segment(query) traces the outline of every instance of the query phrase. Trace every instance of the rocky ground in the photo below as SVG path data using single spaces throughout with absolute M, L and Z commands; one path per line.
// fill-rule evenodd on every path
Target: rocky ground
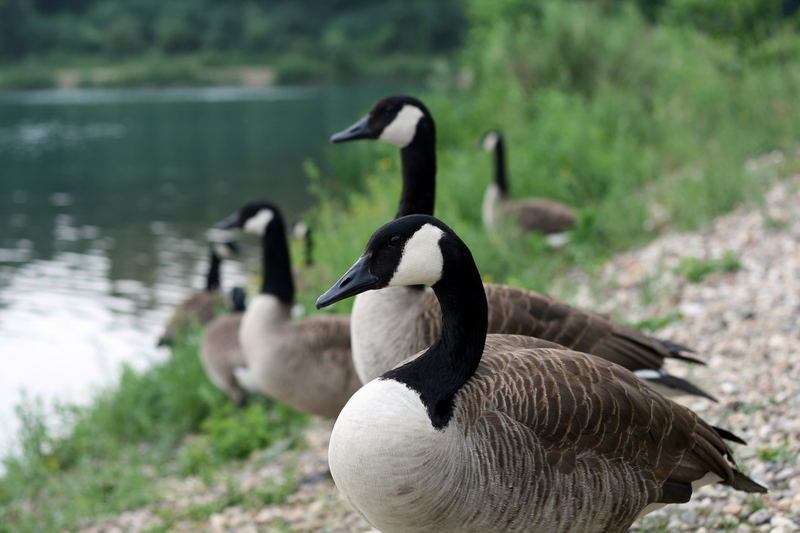
M 664 532 L 688 531 L 701 532 L 721 531 L 787 533 L 800 529 L 800 287 L 800 176 L 777 185 L 759 208 L 738 211 L 721 218 L 698 233 L 665 235 L 642 249 L 619 256 L 591 277 L 577 273 L 566 278 L 557 292 L 573 294 L 572 301 L 613 314 L 618 319 L 657 326 L 656 335 L 693 347 L 707 365 L 691 367 L 678 361 L 669 363 L 669 370 L 700 385 L 720 399 L 717 405 L 702 399 L 684 402 L 713 424 L 730 429 L 750 443 L 736 448 L 737 458 L 744 470 L 771 490 L 767 496 L 742 494 L 724 487 L 704 487 L 689 504 L 670 506 L 646 517 L 634 530 Z M 129 531 L 199 531 L 222 532 L 301 531 L 364 532 L 372 529 L 343 502 L 330 479 L 319 475 L 326 470 L 325 453 L 330 426 L 319 422 L 308 431 L 305 450 L 280 454 L 277 459 L 263 452 L 209 480 L 170 478 L 163 480 L 164 502 L 158 507 L 134 510 L 85 527 L 85 533 Z M 280 485 L 290 476 L 290 494 L 275 504 L 245 505 L 237 501 L 223 505 L 232 485 L 242 492 Z

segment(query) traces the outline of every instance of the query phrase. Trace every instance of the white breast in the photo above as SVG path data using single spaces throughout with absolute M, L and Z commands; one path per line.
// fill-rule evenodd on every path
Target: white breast
M 414 507 L 413 499 L 418 496 L 422 472 L 430 471 L 424 465 L 443 443 L 444 433 L 434 430 L 417 393 L 396 380 L 372 380 L 353 395 L 340 413 L 332 432 L 329 448 L 329 461 L 331 473 L 338 488 L 346 497 L 372 524 L 383 532 L 402 531 L 408 524 L 409 507 Z

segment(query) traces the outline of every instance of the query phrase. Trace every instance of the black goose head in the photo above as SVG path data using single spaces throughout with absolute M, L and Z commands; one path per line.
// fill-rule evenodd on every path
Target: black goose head
M 281 220 L 281 216 L 280 212 L 276 206 L 267 202 L 261 201 L 246 204 L 240 209 L 224 220 L 218 223 L 213 227 L 216 229 L 225 230 L 238 229 L 244 232 L 262 236 L 266 233 L 272 222 L 276 220 Z
M 433 125 L 433 119 L 426 106 L 419 100 L 410 96 L 401 95 L 386 97 L 377 102 L 367 115 L 348 128 L 332 136 L 330 142 L 337 143 L 361 139 L 369 139 L 380 140 L 404 148 L 412 142 L 417 134 L 419 124 Z
M 502 141 L 502 134 L 497 130 L 489 130 L 482 136 L 479 142 L 479 147 L 484 150 L 490 152 L 494 151 L 499 143 Z
M 325 293 L 316 302 L 317 308 L 325 307 L 343 299 L 369 290 L 392 286 L 434 285 L 442 279 L 450 257 L 455 253 L 454 246 L 461 242 L 449 227 L 436 218 L 426 215 L 409 215 L 397 219 L 379 228 L 371 237 L 363 254 L 349 270 Z

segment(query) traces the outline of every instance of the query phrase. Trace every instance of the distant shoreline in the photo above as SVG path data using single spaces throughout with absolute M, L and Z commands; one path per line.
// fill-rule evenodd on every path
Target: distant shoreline
M 55 65 L 50 62 L 40 63 L 35 62 L 0 66 L 0 90 L 103 88 L 193 86 L 234 86 L 250 88 L 261 88 L 273 86 L 276 80 L 275 69 L 258 64 L 205 65 L 199 60 L 163 59 L 133 60 L 115 64 L 111 62 L 87 66 L 65 66 Z

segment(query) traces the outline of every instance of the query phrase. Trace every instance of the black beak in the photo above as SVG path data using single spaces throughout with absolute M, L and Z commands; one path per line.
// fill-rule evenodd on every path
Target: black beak
M 344 299 L 377 287 L 379 278 L 369 272 L 368 258 L 362 255 L 356 262 L 332 287 L 317 299 L 316 304 L 317 310 L 325 307 Z
M 330 143 L 338 143 L 361 139 L 371 139 L 377 137 L 376 132 L 369 126 L 369 115 L 367 115 L 345 130 L 335 134 L 330 139 Z
M 238 228 L 240 227 L 239 222 L 239 217 L 238 213 L 234 213 L 234 214 L 215 224 L 213 227 L 217 229 L 221 229 L 226 230 Z

